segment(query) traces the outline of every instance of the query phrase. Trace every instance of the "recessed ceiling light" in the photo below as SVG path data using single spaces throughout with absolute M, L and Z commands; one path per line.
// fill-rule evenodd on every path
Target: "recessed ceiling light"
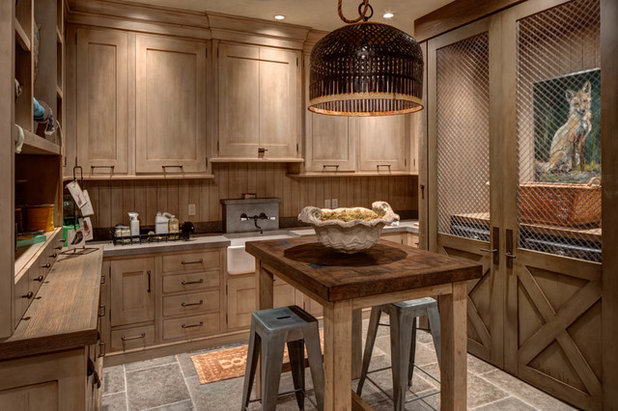
M 394 15 L 394 14 L 390 12 L 387 12 L 383 14 L 383 18 L 389 19 L 395 16 Z
M 274 18 L 276 20 L 284 20 L 285 18 L 285 16 L 283 15 L 275 15 Z

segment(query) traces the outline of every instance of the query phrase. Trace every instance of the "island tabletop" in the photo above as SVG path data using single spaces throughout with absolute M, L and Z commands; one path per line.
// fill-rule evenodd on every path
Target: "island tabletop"
M 323 246 L 313 237 L 247 242 L 245 250 L 256 258 L 258 304 L 259 310 L 273 308 L 273 275 L 279 277 L 324 306 L 324 360 L 325 382 L 325 410 L 351 410 L 354 401 L 355 408 L 368 406 L 358 397 L 350 394 L 350 380 L 357 376 L 362 343 L 360 321 L 360 308 L 429 296 L 439 296 L 441 322 L 441 410 L 466 409 L 466 344 L 467 340 L 466 317 L 467 281 L 482 277 L 482 266 L 468 261 L 382 240 L 370 249 L 356 254 L 342 254 Z

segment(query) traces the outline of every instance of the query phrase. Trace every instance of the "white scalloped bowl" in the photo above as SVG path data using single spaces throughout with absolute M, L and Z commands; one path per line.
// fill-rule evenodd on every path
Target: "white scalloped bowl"
M 313 227 L 318 237 L 319 242 L 325 246 L 336 250 L 343 253 L 352 254 L 368 249 L 377 243 L 380 237 L 381 231 L 386 224 L 391 224 L 395 221 L 399 221 L 399 215 L 395 214 L 388 203 L 381 201 L 377 201 L 372 204 L 373 211 L 377 213 L 379 218 L 368 221 L 361 220 L 357 220 L 346 222 L 339 220 L 330 220 L 322 221 L 321 216 L 323 211 L 332 211 L 328 209 L 321 209 L 309 206 L 304 208 L 298 216 L 299 221 L 309 224 Z M 360 207 L 353 207 L 354 210 L 367 210 L 366 208 Z M 346 208 L 338 208 L 333 211 L 344 210 Z

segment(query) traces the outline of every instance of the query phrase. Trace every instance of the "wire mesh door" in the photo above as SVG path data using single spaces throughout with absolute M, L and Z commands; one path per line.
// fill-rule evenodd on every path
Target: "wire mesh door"
M 513 83 L 516 87 L 515 105 L 517 157 L 508 160 L 508 171 L 513 170 L 511 197 L 517 204 L 507 218 L 514 223 L 506 231 L 507 264 L 515 275 L 509 275 L 507 317 L 513 320 L 505 330 L 505 361 L 519 377 L 580 408 L 595 409 L 600 407 L 602 392 L 601 376 L 602 360 L 599 348 L 601 344 L 601 221 L 600 82 L 600 19 L 599 0 L 553 1 L 554 8 L 533 1 L 514 7 L 507 20 L 509 27 L 505 35 L 516 37 L 515 50 L 508 51 L 508 59 L 516 62 Z
M 430 244 L 435 241 L 437 251 L 453 256 L 465 258 L 483 265 L 483 278 L 468 283 L 468 350 L 478 356 L 500 366 L 502 362 L 501 342 L 503 313 L 499 299 L 500 293 L 495 291 L 500 281 L 495 281 L 497 254 L 491 248 L 492 237 L 495 237 L 491 213 L 490 160 L 490 79 L 489 20 L 485 19 L 460 30 L 443 36 L 429 43 L 428 69 L 430 78 L 435 78 L 435 83 L 430 81 L 429 99 L 435 96 L 435 104 L 429 103 L 432 111 L 428 125 L 429 136 L 436 148 L 434 169 L 436 185 L 435 202 L 437 211 L 435 217 L 435 239 L 430 239 Z
M 576 0 L 520 20 L 518 26 L 517 65 L 517 136 L 519 144 L 519 247 L 591 261 L 601 261 L 601 220 L 600 71 L 600 17 L 598 0 Z

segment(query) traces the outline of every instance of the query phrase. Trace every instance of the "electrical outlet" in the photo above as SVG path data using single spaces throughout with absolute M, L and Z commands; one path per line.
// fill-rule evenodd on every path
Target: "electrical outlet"
M 338 199 L 334 198 L 336 199 L 331 199 L 331 205 L 333 209 L 338 208 Z
M 188 215 L 190 216 L 194 216 L 196 213 L 196 205 L 194 204 L 188 204 Z
M 329 199 L 325 199 L 324 202 L 324 208 L 331 208 L 331 200 Z

